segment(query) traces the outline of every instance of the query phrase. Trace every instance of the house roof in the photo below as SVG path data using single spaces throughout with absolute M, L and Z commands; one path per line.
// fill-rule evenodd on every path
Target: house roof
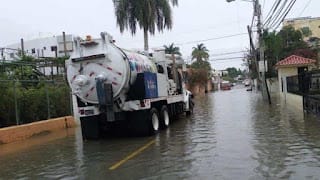
M 298 67 L 306 65 L 312 65 L 316 63 L 316 60 L 311 59 L 302 57 L 300 56 L 294 55 L 292 55 L 280 61 L 275 65 L 277 68 L 284 67 Z

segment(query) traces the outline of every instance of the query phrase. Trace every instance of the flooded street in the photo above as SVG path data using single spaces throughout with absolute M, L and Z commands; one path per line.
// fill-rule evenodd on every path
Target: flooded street
M 260 93 L 252 92 L 247 92 L 245 88 L 235 88 L 229 91 L 222 91 L 210 93 L 203 97 L 196 97 L 194 114 L 189 117 L 182 116 L 179 120 L 173 122 L 169 128 L 160 132 L 157 136 L 144 138 L 130 137 L 121 138 L 115 137 L 97 141 L 82 141 L 79 128 L 36 137 L 26 141 L 7 145 L 0 145 L 0 179 L 60 179 L 64 178 L 71 179 L 320 179 L 320 121 L 314 117 L 304 116 L 302 112 L 296 110 L 273 98 L 273 104 L 270 106 L 262 100 Z M 109 169 L 121 161 L 124 162 L 112 170 Z M 133 152 L 137 152 L 134 157 L 128 158 Z M 146 147 L 140 151 L 140 147 Z

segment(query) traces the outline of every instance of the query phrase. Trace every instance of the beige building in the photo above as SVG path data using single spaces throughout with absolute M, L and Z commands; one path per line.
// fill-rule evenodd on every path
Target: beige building
M 312 35 L 309 37 L 316 37 L 320 38 L 320 17 L 303 17 L 299 18 L 285 19 L 283 22 L 283 26 L 287 26 L 289 25 L 293 26 L 296 30 L 301 29 L 307 27 L 312 31 Z

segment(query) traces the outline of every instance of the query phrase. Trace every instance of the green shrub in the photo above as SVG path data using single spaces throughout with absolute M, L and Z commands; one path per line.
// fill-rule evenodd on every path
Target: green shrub
M 48 103 L 47 99 L 49 98 L 50 118 L 59 117 L 63 116 L 70 115 L 70 92 L 69 87 L 65 84 L 60 85 L 39 83 L 33 86 L 26 86 L 22 87 L 20 83 L 16 83 L 16 93 L 17 103 L 19 119 L 20 119 L 19 124 L 23 124 L 46 119 L 49 117 L 48 110 Z M 16 124 L 14 94 L 14 83 L 12 82 L 10 83 L 0 83 L 0 127 L 13 125 Z

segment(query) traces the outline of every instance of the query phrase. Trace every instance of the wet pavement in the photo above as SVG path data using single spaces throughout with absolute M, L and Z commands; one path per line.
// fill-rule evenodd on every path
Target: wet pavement
M 4 145 L 0 145 L 0 179 L 320 179 L 320 121 L 311 116 L 304 116 L 302 112 L 277 100 L 276 95 L 271 106 L 263 102 L 260 93 L 252 92 L 247 92 L 245 88 L 235 88 L 229 91 L 222 91 L 210 93 L 203 97 L 196 97 L 194 114 L 189 117 L 182 116 L 167 129 L 162 131 L 157 136 L 140 138 L 134 137 L 111 137 L 107 139 L 96 141 L 82 141 L 80 129 L 69 129 L 46 135 L 35 137 L 27 141 Z M 110 170 L 111 167 L 117 165 L 115 169 Z

